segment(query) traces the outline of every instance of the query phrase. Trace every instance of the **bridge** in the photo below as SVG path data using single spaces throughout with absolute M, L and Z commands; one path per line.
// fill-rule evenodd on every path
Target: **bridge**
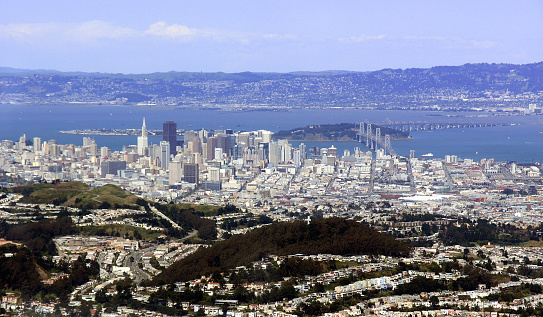
M 390 128 L 404 132 L 412 131 L 429 130 L 449 129 L 460 128 L 469 128 L 488 127 L 501 126 L 512 125 L 508 123 L 484 123 L 480 122 L 478 123 L 470 122 L 472 123 L 460 122 L 440 122 L 418 121 L 386 121 L 384 122 L 374 123 L 377 125 Z
M 378 150 L 379 147 L 385 151 L 385 155 L 389 154 L 393 157 L 398 157 L 397 153 L 393 149 L 390 142 L 390 135 L 385 134 L 384 139 L 381 135 L 381 130 L 379 127 L 372 129 L 372 123 L 362 123 L 362 121 L 359 125 L 358 136 L 358 140 L 361 144 L 365 142 L 367 147 L 373 151 Z
M 388 120 L 383 122 L 373 123 L 373 129 L 372 127 L 372 123 L 367 122 L 359 124 L 359 128 L 357 134 L 359 143 L 365 143 L 368 148 L 374 151 L 380 148 L 390 155 L 394 157 L 398 156 L 391 146 L 390 141 L 390 137 L 387 133 L 382 138 L 381 131 L 381 126 L 403 132 L 427 130 L 452 129 L 457 128 L 472 128 L 489 127 L 515 125 L 510 123 L 459 122 L 441 122 L 419 121 L 392 121 Z

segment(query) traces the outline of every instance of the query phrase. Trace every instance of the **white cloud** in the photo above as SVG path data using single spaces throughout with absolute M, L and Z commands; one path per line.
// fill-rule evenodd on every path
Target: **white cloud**
M 0 37 L 24 38 L 32 36 L 39 36 L 41 35 L 55 32 L 57 29 L 57 24 L 53 23 L 38 23 L 34 24 L 14 24 L 0 25 Z
M 288 40 L 295 39 L 296 37 L 295 35 L 289 34 L 278 34 L 272 33 L 274 34 L 265 34 L 261 37 L 265 39 L 278 40 Z
M 375 35 L 369 36 L 371 35 L 365 35 L 355 36 L 348 38 L 340 38 L 339 41 L 342 42 L 361 42 L 375 40 L 382 40 L 386 38 L 387 38 L 387 36 L 383 34 L 379 35 Z
M 53 39 L 81 41 L 85 42 L 103 39 L 117 39 L 138 36 L 139 32 L 130 28 L 116 26 L 110 23 L 98 20 L 94 20 L 76 24 L 64 23 L 48 23 L 26 24 L 16 24 L 0 25 L 0 37 L 8 38 L 12 38 L 24 40 L 41 39 Z
M 139 30 L 128 27 L 118 26 L 108 22 L 99 20 L 93 20 L 80 23 L 53 23 L 31 24 L 14 24 L 0 25 L 0 38 L 9 38 L 21 40 L 34 40 L 80 42 L 93 42 L 101 40 L 118 40 L 144 38 L 159 38 L 163 40 L 186 40 L 207 39 L 220 42 L 225 41 L 233 41 L 245 44 L 261 40 L 285 40 L 294 39 L 295 36 L 288 34 L 260 34 L 248 32 L 235 32 L 227 30 L 200 28 L 191 28 L 187 26 L 179 24 L 171 24 L 161 21 L 152 24 L 145 30 Z
M 483 49 L 489 49 L 494 47 L 498 45 L 498 43 L 493 41 L 485 40 L 477 40 L 458 38 L 454 38 L 434 36 L 405 36 L 404 39 L 411 41 L 432 41 L 441 43 L 444 47 L 451 48 L 463 48 L 470 49 L 468 48 Z
M 166 22 L 161 21 L 151 25 L 144 33 L 149 35 L 170 37 L 174 38 L 195 36 L 200 32 L 196 29 L 189 28 L 189 27 L 177 24 L 168 25 Z
M 133 29 L 125 27 L 119 27 L 103 21 L 96 20 L 94 21 L 85 22 L 76 26 L 75 28 L 66 30 L 66 35 L 75 37 L 77 39 L 87 40 L 110 39 L 118 39 L 122 38 L 138 36 L 139 32 Z
M 407 40 L 422 41 L 433 41 L 431 40 L 438 41 L 444 41 L 449 39 L 445 37 L 431 36 L 406 36 L 403 38 Z

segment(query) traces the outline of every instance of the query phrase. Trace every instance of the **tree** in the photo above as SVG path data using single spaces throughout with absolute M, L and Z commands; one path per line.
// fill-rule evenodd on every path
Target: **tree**
M 438 297 L 436 296 L 431 296 L 429 300 L 433 307 L 437 307 L 440 301 Z

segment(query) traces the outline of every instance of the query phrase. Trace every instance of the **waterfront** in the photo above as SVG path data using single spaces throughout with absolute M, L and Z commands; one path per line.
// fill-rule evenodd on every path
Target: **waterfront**
M 80 105 L 58 106 L 2 105 L 0 120 L 0 139 L 17 140 L 24 133 L 30 138 L 37 136 L 44 140 L 55 139 L 62 144 L 70 143 L 82 144 L 82 136 L 57 133 L 61 130 L 106 128 L 111 129 L 140 128 L 143 116 L 147 118 L 148 129 L 161 129 L 163 121 L 172 120 L 177 122 L 179 129 L 231 129 L 248 131 L 253 130 L 266 129 L 274 132 L 314 124 L 368 121 L 372 122 L 388 120 L 447 122 L 503 122 L 533 125 L 456 129 L 411 132 L 412 140 L 393 140 L 392 145 L 400 155 L 408 156 L 410 150 L 415 150 L 417 156 L 431 152 L 437 157 L 443 157 L 448 154 L 471 159 L 492 158 L 502 161 L 511 160 L 522 162 L 541 162 L 543 155 L 543 136 L 542 116 L 485 116 L 480 113 L 449 113 L 428 111 L 334 110 L 252 111 L 248 112 L 141 107 L 107 106 L 86 106 Z M 121 150 L 123 145 L 136 144 L 136 139 L 132 136 L 93 136 L 99 146 L 106 146 L 114 150 Z M 329 147 L 333 144 L 341 154 L 345 148 L 353 152 L 354 147 L 362 145 L 355 142 L 305 142 L 309 146 Z M 158 136 L 149 138 L 151 143 L 157 143 L 162 139 Z M 292 142 L 296 146 L 300 142 Z

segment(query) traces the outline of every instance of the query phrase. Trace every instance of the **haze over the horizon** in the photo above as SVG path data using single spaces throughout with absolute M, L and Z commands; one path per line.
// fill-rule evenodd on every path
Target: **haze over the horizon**
M 173 71 L 275 72 L 338 70 L 366 71 L 388 68 L 409 68 L 484 62 L 522 64 L 543 61 L 543 2 L 539 1 L 416 1 L 342 1 L 289 1 L 283 0 L 271 2 L 249 1 L 182 1 L 168 0 L 157 2 L 121 0 L 117 1 L 38 1 L 22 0 L 0 2 L 0 66 L 30 69 L 118 73 L 144 73 Z

